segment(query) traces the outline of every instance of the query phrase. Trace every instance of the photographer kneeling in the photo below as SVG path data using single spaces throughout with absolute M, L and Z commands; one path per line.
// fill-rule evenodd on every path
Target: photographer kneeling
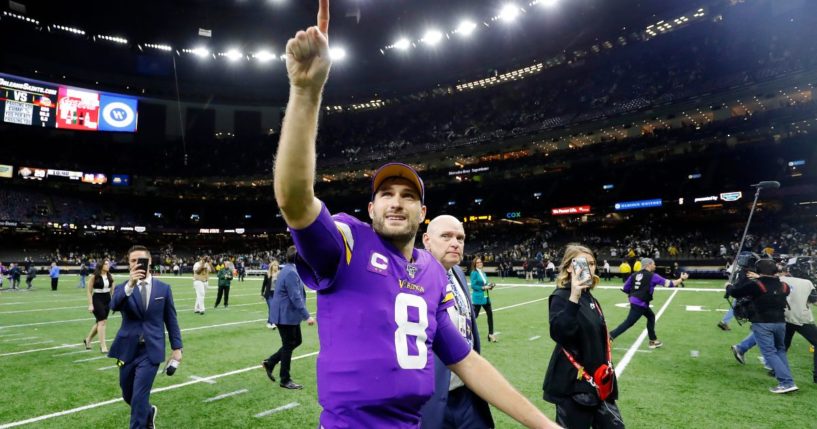
M 786 330 L 784 311 L 787 305 L 786 298 L 789 294 L 790 290 L 787 284 L 781 282 L 777 276 L 777 267 L 774 261 L 770 259 L 761 259 L 755 264 L 756 272 L 748 272 L 745 280 L 734 286 L 727 286 L 727 292 L 734 298 L 750 298 L 748 319 L 751 323 L 751 330 L 767 365 L 771 367 L 778 382 L 778 386 L 769 389 L 773 393 L 786 393 L 798 390 L 793 380 L 789 366 L 784 342 Z M 738 350 L 742 356 L 746 350 Z

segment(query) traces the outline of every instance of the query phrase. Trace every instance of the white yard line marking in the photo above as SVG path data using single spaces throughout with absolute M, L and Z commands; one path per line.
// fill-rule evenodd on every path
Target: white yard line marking
M 254 416 L 254 417 L 259 418 L 274 414 L 278 412 L 283 411 L 294 408 L 300 405 L 296 402 L 293 402 L 277 408 L 259 413 Z
M 534 337 L 529 338 L 529 341 L 533 341 L 538 339 L 542 337 L 538 335 L 536 336 L 532 336 Z
M 35 336 L 30 336 L 32 337 L 17 338 L 2 340 L 2 342 L 6 342 L 21 341 L 39 338 Z
M 73 363 L 76 363 L 85 362 L 98 360 L 108 358 L 107 356 L 97 356 L 97 357 L 81 359 L 73 361 Z
M 31 309 L 26 310 L 22 310 L 0 311 L 0 314 L 15 314 L 35 312 L 52 311 L 57 310 L 80 309 L 87 309 L 87 305 L 85 306 L 55 307 L 51 308 Z M 195 301 L 195 296 L 190 298 L 182 298 L 174 299 L 174 303 L 190 301 Z M 260 294 L 258 293 L 247 293 L 234 295 L 231 297 L 257 296 Z M 29 304 L 39 304 L 33 301 Z M 266 301 L 262 301 L 263 304 Z M 87 302 L 87 299 L 84 300 Z
M 52 355 L 52 357 L 56 357 L 70 355 L 78 354 L 83 353 L 90 353 L 91 351 L 92 350 L 88 350 L 82 349 L 84 350 L 80 350 L 69 352 Z
M 24 425 L 79 412 L 112 404 L 121 402 L 122 398 L 110 399 L 112 400 L 103 401 L 49 414 L 35 417 L 24 420 L 7 423 L 0 425 L 0 429 L 5 429 Z M 151 390 L 151 394 L 153 394 L 176 389 L 199 383 L 205 383 L 209 380 L 213 380 L 246 372 L 260 369 L 262 365 L 255 365 L 250 367 L 211 376 L 196 380 L 181 383 Z M 318 351 L 291 358 L 293 361 L 317 355 Z
M 22 333 L 13 333 L 9 334 L 4 334 L 0 335 L 0 337 L 7 337 L 18 336 L 25 335 Z
M 193 375 L 192 374 L 189 378 L 196 381 L 200 381 L 209 384 L 216 384 L 216 382 L 212 380 L 206 379 L 206 378 Z
M 493 309 L 493 312 L 501 311 L 504 310 L 517 307 L 526 305 L 537 302 L 538 302 L 549 299 L 547 297 L 543 298 L 542 298 L 517 304 L 512 305 Z
M 227 326 L 242 325 L 240 324 L 254 323 L 269 320 L 266 318 L 261 319 L 257 319 L 245 321 L 225 323 L 223 324 L 212 325 L 196 327 L 191 328 L 181 329 L 181 332 L 187 332 L 206 329 L 217 328 Z
M 109 366 L 98 368 L 96 369 L 99 371 L 103 371 L 111 369 L 118 368 L 118 365 L 112 365 L 114 366 Z
M 181 332 L 188 332 L 230 326 L 261 322 L 266 322 L 268 318 L 264 318 L 260 319 L 256 319 L 243 321 L 212 325 L 203 326 L 181 329 Z M 0 357 L 44 351 L 76 346 L 78 345 L 65 345 L 55 347 L 34 349 L 0 354 Z M 94 341 L 93 343 L 98 343 L 98 341 Z M 13 339 L 16 340 L 24 340 L 22 339 Z M 35 336 L 30 338 L 36 338 Z
M 203 402 L 207 403 L 215 401 L 229 397 L 245 393 L 249 391 L 248 389 L 241 389 L 239 390 L 223 394 L 213 397 L 204 400 Z
M 32 342 L 24 344 L 26 345 L 26 346 L 42 344 L 52 343 L 55 341 L 53 340 L 43 340 L 45 341 Z
M 629 363 L 632 359 L 636 352 L 647 337 L 647 330 L 645 328 L 634 343 L 630 347 L 616 367 L 615 366 L 616 375 L 620 378 Z M 656 315 L 655 320 L 658 321 L 680 289 L 676 289 L 667 300 Z
M 63 307 L 47 308 L 39 309 L 19 310 L 5 311 L 1 311 L 0 314 L 14 314 L 25 313 L 38 312 L 49 311 L 69 309 L 73 309 L 88 308 L 87 307 L 70 306 L 72 307 Z
M 82 321 L 87 322 L 91 322 L 95 321 L 95 317 L 87 317 L 85 318 L 74 319 L 64 320 L 60 320 L 44 322 L 40 322 L 24 324 L 12 325 L 4 326 L 0 326 L 0 329 L 16 328 L 21 327 L 40 326 L 42 325 L 57 324 L 73 322 L 78 322 Z M 121 316 L 118 315 L 109 317 L 109 319 L 114 318 L 114 317 L 118 318 Z
M 36 349 L 5 353 L 0 354 L 0 357 L 11 356 L 15 355 L 31 353 L 35 352 L 53 350 L 73 347 L 77 347 L 77 344 L 62 344 L 64 345 L 45 348 Z

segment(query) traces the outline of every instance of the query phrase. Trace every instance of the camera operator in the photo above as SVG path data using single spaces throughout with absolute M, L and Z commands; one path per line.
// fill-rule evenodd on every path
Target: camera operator
M 776 263 L 770 259 L 760 259 L 755 265 L 756 272 L 746 272 L 746 279 L 736 285 L 727 286 L 727 292 L 734 298 L 752 297 L 748 316 L 751 326 L 751 330 L 767 365 L 771 367 L 778 382 L 778 386 L 768 389 L 773 393 L 781 394 L 799 390 L 793 380 L 787 358 L 784 342 L 786 330 L 784 311 L 787 305 L 786 298 L 789 294 L 789 287 L 776 276 L 778 269 Z M 744 354 L 746 350 L 735 350 L 736 356 Z
M 817 329 L 811 309 L 811 304 L 817 302 L 817 290 L 812 282 L 808 280 L 809 274 L 803 265 L 798 263 L 798 258 L 792 258 L 786 266 L 780 280 L 790 286 L 791 292 L 788 297 L 788 307 L 785 311 L 786 330 L 785 335 L 785 349 L 789 350 L 795 332 L 800 334 L 813 346 L 817 347 Z M 813 380 L 817 384 L 817 353 L 814 353 Z

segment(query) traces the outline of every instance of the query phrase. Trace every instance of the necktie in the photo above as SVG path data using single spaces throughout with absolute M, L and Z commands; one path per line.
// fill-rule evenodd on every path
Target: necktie
M 140 284 L 140 293 L 142 297 L 142 302 L 144 311 L 145 310 L 147 310 L 148 300 L 146 284 L 147 283 L 143 282 L 141 283 Z

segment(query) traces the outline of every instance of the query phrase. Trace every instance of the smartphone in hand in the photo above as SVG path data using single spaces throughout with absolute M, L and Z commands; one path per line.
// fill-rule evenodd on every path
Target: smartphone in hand
M 149 259 L 147 258 L 138 258 L 137 261 L 137 269 L 140 270 L 144 270 L 145 274 L 145 275 L 142 279 L 146 278 L 147 272 L 148 274 Z
M 578 279 L 582 285 L 592 283 L 592 275 L 590 271 L 589 265 L 585 257 L 579 257 L 572 260 L 573 273 L 580 272 Z

